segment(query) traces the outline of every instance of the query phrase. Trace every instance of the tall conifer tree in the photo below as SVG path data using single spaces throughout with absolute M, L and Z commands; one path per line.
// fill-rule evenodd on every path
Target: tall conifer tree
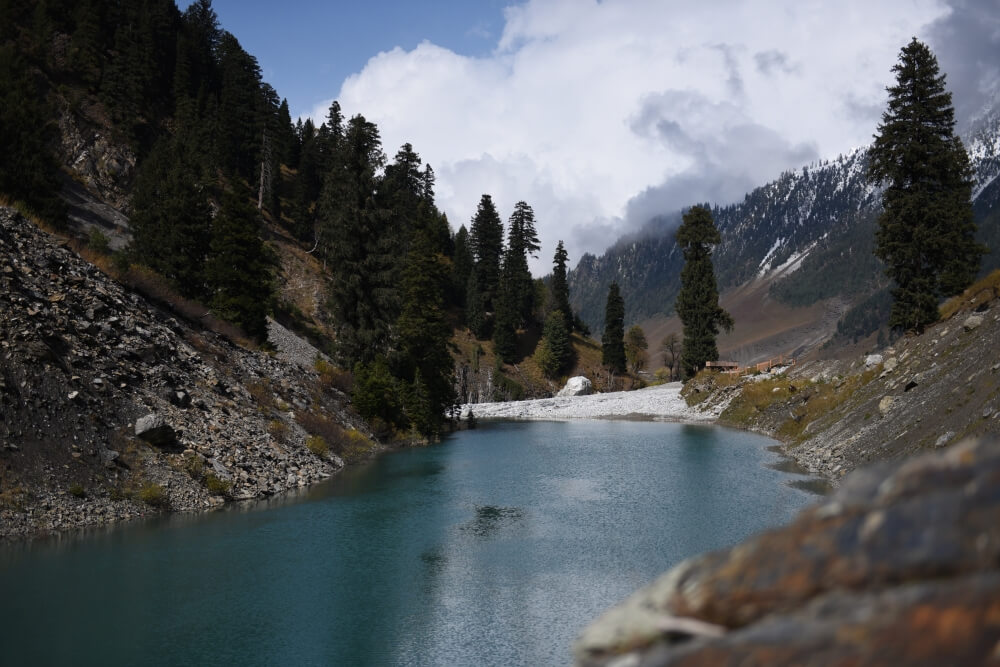
M 540 247 L 532 208 L 525 201 L 518 201 L 508 223 L 508 241 L 504 264 L 506 290 L 510 291 L 509 298 L 515 314 L 515 326 L 526 324 L 531 318 L 534 305 L 534 287 L 528 264 L 528 257 L 536 255 Z
M 624 341 L 624 320 L 625 314 L 624 301 L 617 283 L 613 281 L 609 288 L 605 311 L 605 326 L 602 338 L 602 363 L 614 372 L 621 373 L 626 370 L 626 359 Z
M 411 388 L 404 403 L 408 417 L 419 433 L 427 437 L 436 437 L 442 432 L 446 412 L 455 402 L 453 383 L 453 362 L 447 345 L 451 332 L 446 315 L 444 296 L 448 287 L 450 268 L 447 258 L 435 248 L 435 241 L 426 227 L 415 232 L 403 274 L 402 287 L 403 309 L 396 326 L 399 343 L 399 373 Z
M 495 308 L 494 300 L 498 296 L 500 281 L 501 264 L 503 253 L 503 225 L 490 195 L 483 194 L 474 217 L 471 222 L 469 233 L 470 246 L 476 263 L 478 285 L 482 296 L 481 300 L 484 312 L 492 312 Z
M 266 319 L 273 294 L 271 271 L 272 265 L 260 236 L 261 221 L 258 211 L 243 198 L 228 192 L 223 195 L 222 205 L 213 222 L 209 257 L 206 263 L 205 274 L 212 306 L 220 316 L 239 325 L 248 334 L 259 340 L 267 339 Z
M 495 315 L 493 329 L 493 339 L 495 352 L 505 363 L 512 363 L 516 360 L 517 344 L 517 331 L 519 318 L 515 287 L 510 281 L 510 276 L 515 273 L 515 268 L 510 264 L 514 261 L 514 257 L 509 250 L 505 253 L 498 296 L 495 300 Z
M 377 127 L 359 115 L 350 120 L 344 141 L 344 167 L 329 173 L 320 201 L 322 252 L 330 272 L 330 309 L 336 326 L 338 353 L 341 361 L 350 367 L 359 362 L 367 363 L 388 350 L 391 326 L 399 312 L 398 285 L 394 270 L 398 265 L 401 240 L 399 230 L 394 227 L 392 217 L 374 195 L 379 187 L 379 172 L 385 160 Z
M 901 52 L 894 70 L 897 84 L 888 88 L 890 99 L 869 154 L 869 175 L 874 181 L 888 184 L 883 196 L 883 210 L 876 235 L 876 255 L 885 262 L 887 275 L 894 281 L 890 326 L 919 331 L 938 318 L 938 303 L 942 298 L 959 293 L 975 278 L 984 249 L 976 242 L 972 203 L 973 172 L 961 141 L 954 133 L 954 110 L 935 56 L 926 46 L 914 38 Z
M 182 138 L 163 137 L 156 145 L 139 170 L 133 197 L 133 213 L 130 223 L 133 234 L 132 248 L 138 261 L 161 273 L 186 297 L 198 297 L 204 294 L 204 269 L 211 233 L 211 219 L 207 196 L 203 185 L 195 180 L 199 171 L 195 160 Z
M 560 311 L 565 321 L 565 327 L 568 331 L 572 331 L 573 325 L 572 311 L 569 302 L 569 292 L 567 276 L 567 269 L 568 255 L 561 240 L 559 239 L 553 260 L 553 271 L 552 278 L 550 283 L 554 309 Z
M 469 244 L 469 233 L 463 224 L 456 233 L 453 240 L 454 254 L 452 272 L 453 293 L 455 297 L 455 303 L 464 307 L 466 303 L 466 293 L 469 280 L 473 267 L 474 261 Z
M 711 258 L 712 246 L 721 242 L 721 236 L 716 228 L 710 211 L 705 206 L 694 206 L 683 215 L 683 221 L 676 234 L 677 243 L 683 250 L 685 264 L 681 274 L 681 287 L 675 303 L 675 307 L 683 325 L 683 337 L 681 364 L 684 377 L 689 378 L 696 374 L 707 362 L 719 359 L 716 338 L 721 328 L 731 331 L 733 324 L 731 316 L 719 306 L 717 285 Z
M 13 45 L 1 45 L 0 50 L 0 144 L 3 148 L 3 157 L 0 161 L 0 193 L 10 195 L 27 203 L 50 222 L 62 225 L 65 208 L 57 194 L 59 188 L 58 165 L 51 155 L 49 146 L 58 135 L 55 125 L 47 120 L 52 115 L 44 101 L 45 96 L 31 76 L 25 59 L 17 53 Z
M 465 317 L 467 325 L 474 335 L 481 340 L 488 338 L 488 325 L 483 300 L 483 292 L 480 286 L 478 270 L 473 266 L 466 284 L 465 301 Z

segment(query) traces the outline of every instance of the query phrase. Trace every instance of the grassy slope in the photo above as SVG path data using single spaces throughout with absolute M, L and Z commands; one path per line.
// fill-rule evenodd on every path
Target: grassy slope
M 735 327 L 731 333 L 723 333 L 718 339 L 720 358 L 747 364 L 766 360 L 781 354 L 799 356 L 820 345 L 835 332 L 837 320 L 843 312 L 843 304 L 836 298 L 805 307 L 794 307 L 781 303 L 769 295 L 770 281 L 758 280 L 728 291 L 721 296 L 720 303 L 735 319 Z M 661 316 L 640 323 L 650 344 L 650 368 L 657 368 L 663 365 L 663 356 L 659 349 L 660 343 L 666 335 L 673 332 L 680 336 L 682 331 L 681 323 L 675 315 L 668 318 Z

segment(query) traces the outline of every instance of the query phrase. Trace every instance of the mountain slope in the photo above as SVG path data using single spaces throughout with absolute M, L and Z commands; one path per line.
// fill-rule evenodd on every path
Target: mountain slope
M 0 209 L 0 536 L 108 523 L 165 509 L 192 510 L 220 505 L 225 498 L 248 499 L 293 489 L 329 476 L 358 453 L 359 442 L 374 447 L 367 427 L 347 409 L 347 398 L 329 385 L 313 367 L 314 348 L 296 363 L 283 355 L 245 349 L 126 289 L 9 207 Z M 309 447 L 308 435 L 324 435 L 329 449 Z M 144 421 L 157 427 L 143 432 Z M 282 340 L 292 335 L 279 329 Z
M 766 282 L 772 296 L 791 306 L 801 307 L 836 298 L 853 305 L 886 286 L 879 262 L 872 256 L 874 222 L 879 204 L 879 189 L 865 179 L 865 150 L 857 149 L 847 154 L 782 175 L 777 179 L 747 194 L 742 202 L 712 209 L 722 240 L 713 257 L 721 291 L 725 293 L 759 280 Z M 591 328 L 600 329 L 607 286 L 613 279 L 619 282 L 625 299 L 627 320 L 635 322 L 671 317 L 683 262 L 672 236 L 680 216 L 675 214 L 654 219 L 641 234 L 619 241 L 601 256 L 585 255 L 569 275 L 571 301 Z M 996 248 L 1000 230 L 995 212 L 1000 193 L 1000 107 L 982 118 L 964 140 L 977 175 L 975 207 L 981 240 Z M 983 272 L 993 268 L 1000 260 L 995 252 L 984 260 Z

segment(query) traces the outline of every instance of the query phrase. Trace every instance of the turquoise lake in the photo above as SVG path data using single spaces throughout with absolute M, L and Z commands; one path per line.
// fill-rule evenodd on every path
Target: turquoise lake
M 816 497 L 789 485 L 800 477 L 782 472 L 768 438 L 715 427 L 637 421 L 483 423 L 478 430 L 456 433 L 439 445 L 391 453 L 298 494 L 200 515 L 178 515 L 97 532 L 0 546 L 0 665 L 568 665 L 572 640 L 590 620 L 685 557 L 735 543 L 757 531 L 785 522 Z

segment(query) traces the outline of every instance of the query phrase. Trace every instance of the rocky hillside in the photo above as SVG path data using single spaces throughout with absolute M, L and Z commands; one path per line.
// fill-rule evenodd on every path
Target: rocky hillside
M 767 374 L 733 379 L 728 376 L 703 374 L 684 388 L 689 402 L 720 413 L 720 422 L 757 431 L 785 440 L 787 452 L 810 471 L 835 481 L 850 471 L 868 463 L 899 459 L 928 450 L 940 449 L 969 436 L 1000 435 L 1000 273 L 993 273 L 944 307 L 945 318 L 918 336 L 906 337 L 879 353 L 840 361 L 814 361 Z
M 288 354 L 248 350 L 123 287 L 14 210 L 0 207 L 0 536 L 105 523 L 167 509 L 192 510 L 216 506 L 228 499 L 249 499 L 288 490 L 328 477 L 351 458 L 363 458 L 376 446 L 365 426 L 346 409 L 346 397 L 336 389 L 328 367 L 312 368 L 315 350 L 272 322 L 272 336 Z
M 574 646 L 578 665 L 686 666 L 731 664 L 752 665 L 995 665 L 1000 629 L 1000 444 L 997 440 L 969 440 L 947 450 L 893 466 L 875 468 L 853 474 L 833 496 L 803 513 L 788 526 L 758 536 L 738 546 L 685 561 L 591 625 Z

